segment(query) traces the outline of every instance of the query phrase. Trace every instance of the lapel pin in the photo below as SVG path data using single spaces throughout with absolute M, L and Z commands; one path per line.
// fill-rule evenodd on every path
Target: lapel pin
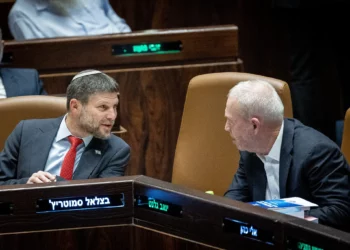
M 101 151 L 99 150 L 95 150 L 95 154 L 101 155 Z

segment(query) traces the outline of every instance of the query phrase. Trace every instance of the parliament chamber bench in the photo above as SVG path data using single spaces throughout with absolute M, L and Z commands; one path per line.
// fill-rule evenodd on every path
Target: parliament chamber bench
M 122 177 L 32 185 L 16 185 L 0 187 L 0 249 L 26 249 L 30 246 L 40 249 L 180 249 L 309 249 L 320 250 L 331 249 L 344 250 L 350 248 L 350 234 L 298 218 L 267 210 L 247 204 L 208 194 L 144 176 Z
M 171 181 L 172 166 L 188 83 L 194 77 L 201 74 L 219 72 L 243 72 L 243 63 L 238 56 L 238 27 L 234 25 L 202 27 L 181 29 L 157 30 L 110 35 L 86 37 L 65 38 L 34 40 L 22 42 L 12 41 L 5 41 L 3 67 L 36 68 L 39 72 L 44 84 L 45 90 L 51 95 L 63 95 L 71 79 L 79 71 L 92 68 L 100 70 L 115 78 L 120 85 L 120 123 L 128 132 L 122 136 L 131 147 L 131 159 L 126 174 L 131 175 L 141 174 L 167 181 Z

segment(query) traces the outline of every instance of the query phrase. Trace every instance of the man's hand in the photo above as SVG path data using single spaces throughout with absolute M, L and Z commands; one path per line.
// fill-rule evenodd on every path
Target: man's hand
M 54 182 L 56 181 L 56 177 L 48 172 L 41 171 L 37 171 L 39 172 L 32 174 L 32 176 L 28 179 L 27 184 L 41 183 L 45 183 Z

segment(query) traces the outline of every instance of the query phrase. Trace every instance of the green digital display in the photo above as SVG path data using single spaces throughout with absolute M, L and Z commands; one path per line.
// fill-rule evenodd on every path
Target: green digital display
M 324 248 L 320 248 L 320 247 L 313 244 L 307 243 L 299 240 L 293 239 L 289 239 L 287 242 L 287 249 L 290 250 L 324 250 Z
M 182 49 L 182 43 L 179 41 L 174 41 L 172 42 L 165 42 L 143 43 L 133 44 L 113 45 L 112 48 L 112 55 L 121 56 L 125 56 L 149 54 L 163 54 L 180 53 Z
M 158 43 L 154 43 L 156 44 L 148 44 L 134 45 L 132 46 L 133 52 L 134 53 L 143 53 L 154 52 L 158 52 L 162 51 L 162 44 Z M 126 50 L 123 51 L 126 52 Z
M 297 242 L 297 249 L 300 250 L 323 250 L 323 248 L 318 248 L 320 247 L 313 246 L 309 244 L 301 242 Z
M 162 211 L 167 212 L 168 212 L 169 208 L 169 205 L 165 204 L 161 202 L 151 198 L 151 199 L 148 200 L 148 207 L 153 209 Z
M 165 214 L 171 215 L 173 216 L 182 217 L 182 207 L 178 205 L 163 200 L 157 199 L 153 197 L 149 197 L 141 195 L 136 195 L 135 198 L 135 206 L 158 212 Z

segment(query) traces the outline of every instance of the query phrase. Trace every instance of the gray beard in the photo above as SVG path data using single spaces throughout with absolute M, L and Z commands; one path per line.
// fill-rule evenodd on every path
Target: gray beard
M 82 5 L 82 1 L 80 0 L 48 0 L 50 6 L 54 11 L 56 13 L 59 15 L 64 16 L 69 16 L 69 10 L 73 8 L 76 8 Z

